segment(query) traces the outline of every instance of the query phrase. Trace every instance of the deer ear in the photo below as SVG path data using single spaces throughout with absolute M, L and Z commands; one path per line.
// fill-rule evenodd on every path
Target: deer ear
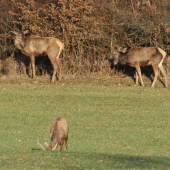
M 114 51 L 113 54 L 118 54 L 118 51 Z
M 24 35 L 28 33 L 30 31 L 28 30 L 24 31 L 23 32 Z
M 124 54 L 127 50 L 127 48 L 123 48 L 122 51 Z
M 16 35 L 18 35 L 18 32 L 14 31 L 9 31 Z

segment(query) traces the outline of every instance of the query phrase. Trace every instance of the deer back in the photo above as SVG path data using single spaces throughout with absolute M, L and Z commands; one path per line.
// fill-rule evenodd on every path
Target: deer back
M 23 51 L 29 55 L 34 54 L 35 56 L 40 55 L 48 55 L 50 51 L 54 51 L 56 54 L 54 55 L 58 54 L 58 53 L 61 47 L 63 50 L 64 46 L 63 43 L 59 40 L 57 38 L 51 37 L 40 37 L 34 36 L 30 36 L 26 38 L 25 43 L 25 48 L 24 46 Z
M 13 32 L 15 34 L 14 43 L 16 47 L 22 51 L 25 55 L 32 56 L 45 55 L 49 55 L 52 50 L 52 55 L 56 56 L 59 52 L 60 51 L 62 51 L 64 47 L 64 45 L 59 39 L 52 37 L 41 37 L 33 35 L 29 36 L 26 37 L 25 34 L 28 33 L 28 30 L 27 30 L 23 32 L 10 31 Z
M 162 60 L 163 56 L 159 48 L 153 47 L 134 47 L 132 48 L 126 52 L 125 53 L 119 52 L 118 53 L 116 57 L 119 59 L 117 59 L 121 64 L 126 65 L 135 66 L 137 62 L 139 65 L 144 66 L 151 65 L 153 61 L 154 62 L 158 63 Z

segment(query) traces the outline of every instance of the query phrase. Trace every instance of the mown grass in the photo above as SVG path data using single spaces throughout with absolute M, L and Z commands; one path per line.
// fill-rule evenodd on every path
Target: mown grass
M 141 87 L 97 86 L 72 85 L 58 84 L 15 83 L 9 84 L 6 82 L 1 82 L 0 87 L 0 127 L 1 129 L 0 134 L 1 138 L 0 143 L 1 148 L 0 159 L 0 168 L 3 169 L 170 169 L 170 116 L 169 112 L 170 106 L 170 89 Z M 56 116 L 61 116 L 67 119 L 70 127 L 69 136 L 69 151 L 59 152 L 59 147 L 56 151 L 44 152 L 37 144 L 37 139 L 43 144 L 45 141 L 50 144 L 49 133 L 51 122 Z

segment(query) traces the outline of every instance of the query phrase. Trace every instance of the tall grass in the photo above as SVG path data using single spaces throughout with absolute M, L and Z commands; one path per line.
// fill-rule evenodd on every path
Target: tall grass
M 0 168 L 3 169 L 166 169 L 170 168 L 170 116 L 169 112 L 170 106 L 170 89 L 131 87 L 114 87 L 63 85 L 23 84 L 12 84 L 0 83 L 0 127 L 1 129 L 0 134 L 1 138 L 0 143 L 1 148 L 0 159 Z M 69 143 L 69 151 L 59 152 L 59 148 L 57 151 L 44 152 L 36 143 L 38 138 L 42 145 L 45 141 L 50 144 L 49 133 L 51 122 L 57 115 L 67 119 L 70 127 L 68 145 Z

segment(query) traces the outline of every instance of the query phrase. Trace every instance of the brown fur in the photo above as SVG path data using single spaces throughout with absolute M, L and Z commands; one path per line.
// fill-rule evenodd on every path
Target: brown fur
M 57 71 L 57 67 L 59 67 L 59 73 L 58 80 L 62 79 L 61 78 L 61 62 L 59 58 L 60 53 L 61 53 L 64 48 L 64 44 L 58 39 L 53 37 L 45 37 L 31 36 L 25 37 L 25 34 L 28 33 L 28 29 L 27 31 L 21 32 L 11 31 L 15 34 L 15 38 L 14 40 L 15 46 L 23 52 L 23 54 L 29 56 L 31 60 L 32 68 L 32 77 L 35 78 L 35 56 L 44 55 L 48 55 L 49 58 L 53 66 L 53 73 L 52 77 L 51 82 L 54 82 L 55 76 Z
M 167 87 L 167 80 L 166 73 L 162 65 L 162 63 L 164 59 L 166 56 L 166 52 L 160 48 L 152 47 L 136 47 L 132 48 L 126 52 L 121 52 L 115 51 L 114 54 L 114 64 L 116 64 L 119 62 L 120 64 L 127 65 L 131 66 L 136 68 L 136 86 L 138 83 L 138 76 L 139 76 L 141 81 L 141 85 L 144 86 L 144 85 L 141 74 L 140 66 L 147 66 L 151 65 L 153 69 L 155 75 L 154 80 L 151 85 L 151 87 L 154 87 L 156 81 L 158 76 L 158 68 L 159 68 L 163 75 L 165 79 L 165 87 Z
M 61 117 L 57 117 L 53 120 L 50 131 L 50 135 L 51 143 L 49 147 L 46 147 L 47 150 L 56 150 L 58 145 L 60 145 L 60 151 L 64 151 L 64 142 L 65 140 L 65 145 L 68 152 L 68 142 L 67 144 L 68 136 L 69 128 L 67 120 Z M 56 145 L 56 149 L 55 147 Z

